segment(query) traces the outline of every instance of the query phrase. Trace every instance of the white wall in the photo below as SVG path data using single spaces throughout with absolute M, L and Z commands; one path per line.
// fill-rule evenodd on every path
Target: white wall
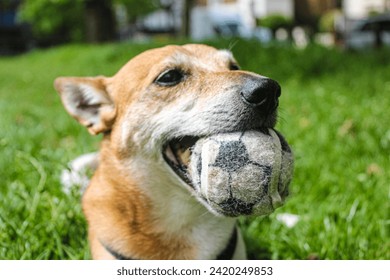
M 191 17 L 191 37 L 194 39 L 200 39 L 209 38 L 215 35 L 213 28 L 213 24 L 216 18 L 223 18 L 227 19 L 232 18 L 239 18 L 245 30 L 250 30 L 255 27 L 255 17 L 260 17 L 276 13 L 284 15 L 292 18 L 294 14 L 294 7 L 293 0 L 238 0 L 234 3 L 226 3 L 222 0 L 208 0 L 208 5 L 204 7 L 195 7 L 192 12 Z
M 348 19 L 359 19 L 368 16 L 368 15 L 370 11 L 385 12 L 386 0 L 344 0 L 343 3 L 343 7 L 344 13 Z
M 260 18 L 268 15 L 278 13 L 276 14 L 281 14 L 285 16 L 293 18 L 294 14 L 294 4 L 293 0 L 254 0 L 254 12 L 256 16 Z
M 215 33 L 213 29 L 213 25 L 218 22 L 224 21 L 235 20 L 233 21 L 239 20 L 243 25 L 246 29 L 250 29 L 255 26 L 255 22 L 253 18 L 253 13 L 251 9 L 251 0 L 239 0 L 235 3 L 225 3 L 220 0 L 209 0 L 208 5 L 204 7 L 196 7 L 192 10 L 191 17 L 191 37 L 194 39 L 200 39 L 209 38 L 215 36 Z
M 191 23 L 190 27 L 191 27 L 190 33 L 192 39 L 199 40 L 212 37 L 215 36 L 211 20 L 209 16 L 208 9 L 207 7 L 196 7 L 192 9 L 191 18 Z

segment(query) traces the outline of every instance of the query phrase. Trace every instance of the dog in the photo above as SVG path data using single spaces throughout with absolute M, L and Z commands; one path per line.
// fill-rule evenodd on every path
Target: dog
M 163 259 L 246 259 L 246 251 L 242 235 L 236 225 L 237 216 L 251 214 L 235 209 L 234 214 L 228 209 L 224 212 L 218 211 L 200 196 L 199 191 L 186 179 L 186 161 L 196 139 L 207 135 L 274 127 L 277 120 L 278 99 L 281 93 L 280 86 L 276 81 L 254 73 L 241 70 L 231 52 L 199 44 L 188 44 L 181 46 L 171 45 L 146 51 L 133 58 L 112 77 L 61 77 L 56 79 L 54 84 L 68 113 L 85 126 L 92 135 L 103 134 L 100 151 L 91 161 L 98 164 L 82 199 L 83 210 L 88 223 L 88 235 L 92 257 L 96 259 L 127 259 L 140 260 Z M 279 194 L 284 201 L 289 192 L 285 191 Z

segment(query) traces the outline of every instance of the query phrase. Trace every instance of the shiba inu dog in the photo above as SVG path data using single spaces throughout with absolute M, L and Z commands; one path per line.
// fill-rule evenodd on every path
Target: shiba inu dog
M 56 79 L 55 86 L 67 111 L 93 134 L 104 134 L 100 149 L 96 156 L 97 168 L 83 196 L 83 209 L 89 225 L 89 238 L 93 259 L 246 259 L 244 240 L 236 227 L 236 216 L 253 214 L 250 204 L 238 199 L 233 191 L 228 204 L 209 203 L 201 194 L 201 190 L 194 185 L 189 167 L 193 145 L 203 137 L 225 133 L 270 129 L 276 125 L 278 101 L 282 90 L 276 81 L 254 73 L 241 70 L 230 51 L 217 49 L 204 45 L 191 44 L 180 46 L 168 46 L 147 51 L 133 58 L 112 77 L 61 77 Z M 272 190 L 266 189 L 261 191 L 262 199 L 258 204 L 265 204 L 273 209 L 280 205 L 288 194 L 288 182 Z M 283 147 L 288 151 L 288 145 L 282 140 Z

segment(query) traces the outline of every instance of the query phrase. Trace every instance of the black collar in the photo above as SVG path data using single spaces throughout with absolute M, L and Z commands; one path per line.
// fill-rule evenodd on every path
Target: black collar
M 219 253 L 216 259 L 219 260 L 230 260 L 232 259 L 236 249 L 237 245 L 237 229 L 235 226 L 234 228 L 228 243 L 224 249 L 224 250 Z M 114 250 L 108 246 L 101 243 L 106 250 L 113 256 L 118 260 L 135 260 L 137 259 L 130 258 L 119 253 Z

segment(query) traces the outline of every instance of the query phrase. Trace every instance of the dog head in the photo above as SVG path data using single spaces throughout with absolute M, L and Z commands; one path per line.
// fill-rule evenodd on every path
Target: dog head
M 277 110 L 281 89 L 276 81 L 254 73 L 241 70 L 230 52 L 225 50 L 217 50 L 206 45 L 169 46 L 144 52 L 131 60 L 113 77 L 79 78 L 57 78 L 54 86 L 60 94 L 66 110 L 93 134 L 104 133 L 110 145 L 111 155 L 118 158 L 122 163 L 123 168 L 146 181 L 163 184 L 168 188 L 178 188 L 191 193 L 212 212 L 228 216 L 234 216 L 251 213 L 246 210 L 240 211 L 213 206 L 201 195 L 201 191 L 192 182 L 188 169 L 191 153 L 196 142 L 202 138 L 223 133 L 248 131 L 274 127 L 277 119 Z M 284 199 L 288 192 L 287 187 L 276 192 Z

